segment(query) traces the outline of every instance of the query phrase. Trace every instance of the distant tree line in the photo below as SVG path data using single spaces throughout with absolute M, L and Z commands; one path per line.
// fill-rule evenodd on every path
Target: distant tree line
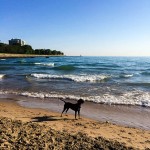
M 29 45 L 22 45 L 24 46 L 16 45 L 9 45 L 4 43 L 0 43 L 0 53 L 4 53 L 19 54 L 30 54 L 45 55 L 64 55 L 64 53 L 60 51 L 47 49 L 34 49 L 36 50 L 32 49 L 33 48 Z

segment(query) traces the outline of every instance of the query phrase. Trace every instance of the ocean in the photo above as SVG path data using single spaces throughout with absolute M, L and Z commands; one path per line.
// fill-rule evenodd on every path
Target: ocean
M 103 104 L 110 105 L 131 105 L 145 107 L 150 107 L 150 57 L 88 57 L 80 56 L 78 57 L 65 56 L 61 57 L 52 57 L 18 58 L 14 58 L 0 59 L 0 95 L 6 95 L 10 94 L 33 98 L 53 98 L 76 99 L 82 98 L 86 101 Z

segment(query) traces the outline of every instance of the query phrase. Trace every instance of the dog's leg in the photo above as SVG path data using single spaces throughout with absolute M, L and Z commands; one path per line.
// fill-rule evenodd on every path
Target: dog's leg
M 80 120 L 80 110 L 78 110 L 78 117 Z
M 61 118 L 63 113 L 66 109 L 65 106 L 61 114 Z
M 75 111 L 75 118 L 76 120 L 77 111 Z
M 70 109 L 68 108 L 67 108 L 65 113 L 67 114 L 67 111 Z

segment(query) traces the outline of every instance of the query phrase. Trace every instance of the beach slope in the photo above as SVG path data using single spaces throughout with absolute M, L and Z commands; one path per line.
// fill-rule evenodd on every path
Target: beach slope
M 25 108 L 20 106 L 16 103 L 11 101 L 1 100 L 0 103 L 0 149 L 21 149 L 25 148 L 30 149 L 73 149 L 71 150 L 80 149 L 117 149 L 115 150 L 124 149 L 150 149 L 150 131 L 116 125 L 108 122 L 103 122 L 95 121 L 85 118 L 74 120 L 74 116 L 70 115 L 61 117 L 59 113 L 51 112 L 46 110 L 38 109 Z

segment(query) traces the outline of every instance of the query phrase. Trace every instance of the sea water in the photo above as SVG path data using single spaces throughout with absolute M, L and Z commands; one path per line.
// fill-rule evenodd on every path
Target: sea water
M 10 94 L 19 95 L 27 97 L 48 98 L 60 98 L 77 99 L 82 98 L 86 101 L 111 105 L 115 104 L 122 105 L 136 105 L 141 106 L 150 107 L 150 57 L 76 57 L 65 56 L 61 57 L 53 57 L 45 58 L 47 57 L 24 58 L 14 58 L 0 59 L 0 94 Z

